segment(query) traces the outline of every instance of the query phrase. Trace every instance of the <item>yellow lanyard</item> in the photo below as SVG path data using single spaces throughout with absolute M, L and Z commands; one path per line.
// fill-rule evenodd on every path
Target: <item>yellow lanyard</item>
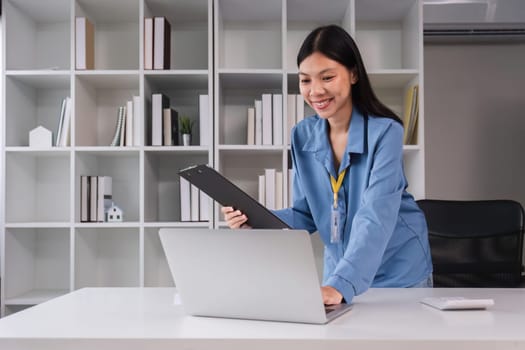
M 345 174 L 346 170 L 345 168 L 338 176 L 337 181 L 335 179 L 331 174 L 330 177 L 331 185 L 333 192 L 333 196 L 334 200 L 333 207 L 337 209 L 337 206 L 338 192 L 341 187 Z

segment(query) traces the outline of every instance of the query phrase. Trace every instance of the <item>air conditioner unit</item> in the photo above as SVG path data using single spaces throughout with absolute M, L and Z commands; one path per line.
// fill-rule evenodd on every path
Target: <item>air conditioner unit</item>
M 424 35 L 426 41 L 461 41 L 514 40 L 525 41 L 525 1 L 521 0 L 424 0 Z

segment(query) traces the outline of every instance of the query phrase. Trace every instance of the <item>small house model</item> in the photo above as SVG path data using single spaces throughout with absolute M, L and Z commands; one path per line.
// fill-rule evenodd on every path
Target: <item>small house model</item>
M 106 221 L 109 222 L 122 222 L 123 220 L 123 213 L 121 209 L 117 206 L 114 203 L 106 212 Z
M 38 126 L 37 128 L 31 130 L 29 134 L 29 146 L 35 148 L 48 148 L 52 146 L 52 132 L 42 126 Z

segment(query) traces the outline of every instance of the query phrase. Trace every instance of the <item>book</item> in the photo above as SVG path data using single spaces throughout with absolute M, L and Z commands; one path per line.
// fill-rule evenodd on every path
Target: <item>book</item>
M 262 145 L 272 145 L 272 136 L 273 132 L 272 121 L 272 94 L 262 94 Z
M 96 222 L 105 222 L 106 220 L 105 215 L 107 210 L 111 207 L 112 203 L 112 178 L 109 176 L 97 176 L 98 180 L 97 184 L 98 188 L 97 195 L 97 215 Z
M 283 208 L 283 173 L 280 171 L 276 171 L 275 174 L 275 209 L 278 210 Z
M 289 94 L 287 97 L 287 134 L 286 138 L 287 140 L 287 144 L 291 144 L 291 131 L 294 126 L 296 122 L 296 98 L 295 94 Z
M 180 181 L 180 221 L 187 222 L 191 221 L 191 189 L 189 181 L 188 181 L 182 177 L 179 177 Z
M 262 101 L 260 100 L 255 100 L 255 144 L 258 145 L 262 145 L 262 123 L 263 125 L 262 116 Z
M 265 179 L 265 199 L 266 207 L 271 210 L 276 209 L 276 192 L 275 188 L 276 182 L 276 169 L 271 169 L 267 168 L 264 173 Z
M 294 177 L 293 169 L 288 169 L 288 195 L 287 206 L 289 207 L 293 205 L 293 175 Z
M 154 37 L 153 44 L 154 48 L 153 59 L 153 65 L 154 69 L 170 69 L 171 53 L 171 27 L 169 21 L 164 17 L 154 17 L 154 26 L 153 33 Z
M 125 111 L 125 107 L 121 106 L 118 109 L 118 111 L 115 129 L 114 135 L 110 144 L 110 146 L 118 146 L 120 145 L 120 141 L 122 126 L 123 121 L 124 123 Z
M 96 222 L 97 220 L 97 208 L 98 186 L 98 181 L 97 176 L 90 176 L 89 179 L 90 183 L 90 187 L 89 214 L 89 221 L 92 222 Z
M 251 108 L 248 108 L 247 119 L 247 139 L 246 144 L 249 145 L 255 145 L 255 110 L 253 107 L 249 107 Z
M 125 134 L 125 140 L 124 145 L 127 146 L 133 146 L 134 128 L 134 121 L 133 100 L 128 100 L 126 106 L 126 113 Z
M 140 96 L 133 96 L 133 146 L 141 146 L 141 134 L 142 126 L 143 110 L 141 101 Z
M 76 17 L 75 22 L 75 47 L 76 69 L 81 70 L 94 69 L 94 27 L 92 23 L 88 18 L 84 17 Z
M 209 221 L 210 199 L 210 197 L 204 192 L 199 190 L 199 207 L 200 205 L 199 212 L 199 221 Z
M 59 122 L 57 126 L 57 131 L 55 137 L 55 146 L 60 146 L 60 138 L 61 132 L 63 125 L 65 113 L 66 104 L 67 102 L 67 98 L 64 98 L 62 101 L 60 111 Z
M 205 146 L 209 146 L 211 137 L 210 132 L 210 125 L 211 119 L 210 121 L 209 104 L 209 95 L 205 94 L 203 95 L 199 95 L 199 127 L 200 145 Z
M 172 108 L 163 108 L 163 144 L 168 146 L 178 145 L 178 112 Z
M 266 193 L 265 186 L 266 184 L 265 175 L 259 175 L 258 178 L 258 201 L 264 206 L 266 206 Z
M 72 108 L 72 102 L 70 97 L 66 97 L 65 107 L 64 112 L 64 117 L 62 121 L 62 126 L 58 128 L 60 128 L 59 142 L 59 146 L 63 147 L 67 147 L 70 143 L 70 128 Z
M 122 146 L 121 147 L 125 145 L 126 129 L 127 116 L 127 112 L 126 107 L 123 107 L 123 117 L 119 134 L 119 142 L 118 146 Z
M 272 94 L 273 101 L 272 102 L 273 112 L 272 114 L 273 136 L 272 140 L 274 145 L 283 145 L 283 94 Z
M 90 185 L 89 181 L 88 176 L 84 175 L 81 175 L 80 180 L 80 222 L 89 222 L 89 196 L 90 192 L 89 185 Z
M 405 105 L 405 113 L 407 108 L 409 109 L 408 116 L 405 114 L 404 122 L 405 126 L 404 139 L 404 144 L 413 144 L 417 143 L 415 135 L 416 127 L 417 123 L 419 106 L 418 95 L 418 85 L 416 85 L 411 88 L 411 93 L 409 93 L 409 99 L 407 102 L 408 105 Z
M 153 68 L 154 48 L 153 50 L 154 31 L 153 18 L 149 17 L 144 18 L 144 69 L 148 70 L 152 70 Z
M 194 222 L 198 222 L 199 220 L 199 208 L 200 210 L 199 199 L 200 195 L 199 194 L 199 188 L 193 185 L 191 185 L 191 210 L 190 208 L 191 214 L 191 221 Z
M 304 98 L 301 94 L 297 94 L 296 97 L 296 124 L 303 120 L 304 119 L 305 109 L 305 105 Z
M 169 108 L 170 103 L 169 98 L 165 95 L 161 93 L 157 93 L 152 95 L 152 108 L 151 141 L 152 146 L 161 146 L 163 143 L 163 138 L 162 136 L 163 132 L 163 128 L 162 124 L 163 120 L 163 111 L 165 108 Z

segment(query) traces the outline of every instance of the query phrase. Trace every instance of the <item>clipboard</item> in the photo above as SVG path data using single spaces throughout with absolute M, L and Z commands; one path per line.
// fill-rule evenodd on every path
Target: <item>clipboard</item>
M 181 170 L 177 173 L 223 206 L 231 206 L 243 212 L 248 218 L 247 224 L 256 229 L 290 229 L 290 227 L 273 213 L 214 169 L 206 165 L 196 165 Z

